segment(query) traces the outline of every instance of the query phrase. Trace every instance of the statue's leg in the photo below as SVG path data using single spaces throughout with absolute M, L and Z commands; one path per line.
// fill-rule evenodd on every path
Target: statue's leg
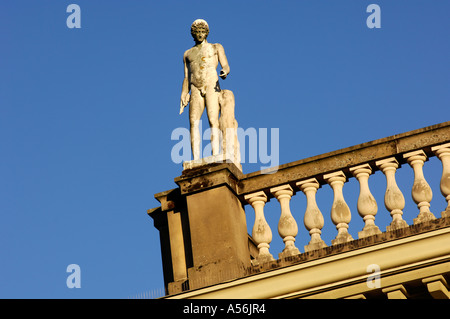
M 191 95 L 189 107 L 189 112 L 191 143 L 191 147 L 193 155 L 193 160 L 199 160 L 201 157 L 200 147 L 201 137 L 199 129 L 199 125 L 201 117 L 205 107 L 205 103 L 204 99 L 201 95 L 199 90 L 195 86 L 191 86 Z
M 219 96 L 220 92 L 215 91 L 213 87 L 212 89 L 207 89 L 206 94 L 206 108 L 209 122 L 211 130 L 211 137 L 212 155 L 218 155 L 220 152 L 220 141 L 221 133 L 219 127 L 219 113 L 220 109 L 219 104 Z

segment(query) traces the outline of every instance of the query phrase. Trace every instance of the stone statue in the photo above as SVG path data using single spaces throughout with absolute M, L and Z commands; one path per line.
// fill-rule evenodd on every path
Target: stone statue
M 233 93 L 228 90 L 221 90 L 217 72 L 218 62 L 222 68 L 219 75 L 224 80 L 231 71 L 223 47 L 220 43 L 211 44 L 206 41 L 209 31 L 209 27 L 206 21 L 202 19 L 196 19 L 191 26 L 191 34 L 196 44 L 184 53 L 183 59 L 184 63 L 184 77 L 182 88 L 180 106 L 180 114 L 182 114 L 185 108 L 189 103 L 189 117 L 190 123 L 191 145 L 194 161 L 200 160 L 200 146 L 201 136 L 199 130 L 199 123 L 205 106 L 211 130 L 212 157 L 220 155 L 220 140 L 222 137 L 222 149 L 225 156 L 240 167 L 240 156 L 239 143 L 237 137 L 237 123 L 234 116 L 234 110 L 235 102 Z

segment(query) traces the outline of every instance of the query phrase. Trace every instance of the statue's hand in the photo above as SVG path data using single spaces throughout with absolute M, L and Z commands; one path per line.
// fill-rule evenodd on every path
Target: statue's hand
M 224 70 L 223 68 L 220 72 L 219 76 L 223 79 L 226 79 L 227 75 L 228 75 Z
M 180 113 L 178 114 L 182 114 L 184 110 L 184 108 L 188 105 L 190 98 L 190 94 L 188 93 L 186 94 L 181 97 L 180 106 Z

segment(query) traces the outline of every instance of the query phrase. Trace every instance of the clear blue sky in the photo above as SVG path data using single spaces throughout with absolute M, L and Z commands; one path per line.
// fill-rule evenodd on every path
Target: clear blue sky
M 176 187 L 173 179 L 181 174 L 182 166 L 172 162 L 170 154 L 175 142 L 170 137 L 175 127 L 189 127 L 187 112 L 178 116 L 183 69 L 182 54 L 193 45 L 189 26 L 197 17 L 207 20 L 210 26 L 209 42 L 219 42 L 224 46 L 232 71 L 221 87 L 233 90 L 236 97 L 236 116 L 241 128 L 280 128 L 279 148 L 281 164 L 435 124 L 449 120 L 450 82 L 449 1 L 335 1 L 87 1 L 83 0 L 21 1 L 3 0 L 0 7 L 0 298 L 125 298 L 161 288 L 163 283 L 158 231 L 145 211 L 159 205 L 152 195 Z M 445 203 L 438 189 L 441 167 L 437 158 L 426 163 L 425 174 L 434 191 L 432 211 L 439 217 Z M 328 245 L 337 232 L 329 218 L 331 188 L 325 185 L 318 193 L 319 205 L 325 217 L 324 238 Z M 406 165 L 397 172 L 407 203 L 404 217 L 410 224 L 417 213 L 410 197 L 412 170 Z M 363 224 L 356 211 L 357 184 L 354 179 L 343 187 L 353 214 L 350 230 L 355 239 Z M 299 224 L 298 248 L 302 251 L 309 237 L 303 226 L 304 196 L 300 193 L 292 199 L 292 210 Z M 380 206 L 376 221 L 383 231 L 390 218 L 383 204 L 384 176 L 379 171 L 369 180 L 380 183 L 379 190 L 371 189 Z M 81 6 L 81 29 L 68 29 L 66 8 L 71 2 Z M 368 29 L 366 8 L 372 2 L 381 6 L 381 29 Z M 272 254 L 277 255 L 282 244 L 276 232 L 277 202 L 271 199 L 265 212 L 274 220 Z M 66 266 L 75 263 L 81 267 L 81 289 L 68 289 Z M 259 170 L 261 163 L 243 163 L 244 174 Z M 250 224 L 253 211 L 246 206 Z

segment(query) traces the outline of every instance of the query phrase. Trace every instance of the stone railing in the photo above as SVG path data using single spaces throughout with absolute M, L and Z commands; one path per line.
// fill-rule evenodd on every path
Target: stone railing
M 442 217 L 450 217 L 450 121 L 282 165 L 273 170 L 244 174 L 232 163 L 216 163 L 186 170 L 174 180 L 178 187 L 155 195 L 161 206 L 148 211 L 160 233 L 160 238 L 164 277 L 167 293 L 174 294 L 240 278 L 259 272 L 337 253 L 345 249 L 349 250 L 426 231 L 426 227 L 448 227 L 448 218 L 436 219 Z M 433 193 L 438 193 L 437 189 L 432 190 L 423 169 L 424 165 L 430 165 L 432 156 L 434 165 L 442 164 L 442 170 L 436 167 L 432 185 L 440 184 L 442 213 L 430 208 Z M 403 165 L 410 168 L 404 170 L 414 181 L 410 188 L 397 183 L 398 170 Z M 384 193 L 384 205 L 391 216 L 389 221 L 376 217 Z M 330 204 L 316 199 L 328 184 L 328 192 L 332 191 Z M 292 211 L 292 197 L 301 197 L 305 205 Z M 276 241 L 282 245 L 274 258 L 274 248 L 279 247 L 272 242 L 274 233 L 278 233 L 282 239 Z M 343 193 L 350 186 L 355 187 L 351 204 Z M 361 219 L 357 230 L 350 222 L 355 215 L 355 207 Z M 299 233 L 302 238 L 309 237 L 302 248 L 298 243 Z M 338 231 L 326 231 L 333 223 Z M 409 207 L 413 200 L 418 208 Z M 384 225 L 379 224 L 380 220 L 387 221 Z M 272 199 L 276 199 L 271 204 L 266 203 Z M 251 228 L 251 237 L 246 233 Z M 346 187 L 348 180 L 352 183 Z
M 403 210 L 405 206 L 405 192 L 409 191 L 418 208 L 418 213 L 412 222 L 416 224 L 442 217 L 450 217 L 450 126 L 449 122 L 434 126 L 383 139 L 281 166 L 274 174 L 255 173 L 246 175 L 240 182 L 239 192 L 243 203 L 253 206 L 255 217 L 252 233 L 253 240 L 257 246 L 258 252 L 253 264 L 262 264 L 275 259 L 270 251 L 270 245 L 276 228 L 284 243 L 284 249 L 277 257 L 281 259 L 300 254 L 302 249 L 296 248 L 295 241 L 301 223 L 294 218 L 290 208 L 291 197 L 298 191 L 306 195 L 306 206 L 302 217 L 304 226 L 310 235 L 310 241 L 304 248 L 304 252 L 316 250 L 328 246 L 320 236 L 326 221 L 316 201 L 316 194 L 321 186 L 328 184 L 333 189 L 333 199 L 330 217 L 337 230 L 337 236 L 329 243 L 333 246 L 355 240 L 348 231 L 352 213 L 343 194 L 344 184 L 353 177 L 359 182 L 359 195 L 357 201 L 357 212 L 364 222 L 364 227 L 358 234 L 358 239 L 382 233 L 375 220 L 379 205 L 370 191 L 370 175 L 377 171 L 382 172 L 386 178 L 384 204 L 393 219 L 387 227 L 385 231 L 392 231 L 409 226 L 403 218 Z M 443 168 L 440 180 L 440 190 L 446 202 L 446 208 L 438 217 L 429 210 L 433 192 L 424 175 L 423 167 L 428 158 L 438 156 Z M 414 182 L 411 190 L 401 190 L 396 183 L 396 171 L 402 164 L 406 164 L 412 168 L 411 172 L 414 176 Z M 269 226 L 264 211 L 265 204 L 271 198 L 275 198 L 279 203 L 280 217 L 277 225 Z M 298 211 L 294 215 L 299 216 Z

